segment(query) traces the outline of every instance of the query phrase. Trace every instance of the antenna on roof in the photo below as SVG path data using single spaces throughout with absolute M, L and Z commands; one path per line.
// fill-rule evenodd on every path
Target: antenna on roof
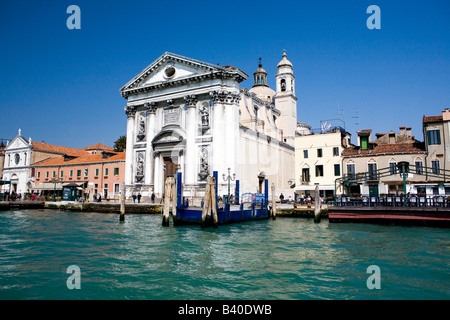
M 343 122 L 344 120 L 344 111 L 342 107 L 340 105 L 338 101 L 337 106 L 337 115 L 338 119 L 342 120 Z
M 354 109 L 355 115 L 351 117 L 354 119 L 355 119 L 355 124 L 357 127 L 358 131 L 360 131 L 360 126 L 359 117 L 358 108 L 356 108 Z

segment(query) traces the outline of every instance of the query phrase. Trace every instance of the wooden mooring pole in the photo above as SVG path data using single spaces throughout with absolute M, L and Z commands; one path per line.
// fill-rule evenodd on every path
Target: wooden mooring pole
M 317 185 L 315 186 L 315 190 L 314 207 L 315 207 L 314 212 L 314 221 L 315 223 L 319 223 L 321 219 L 320 215 L 321 213 L 321 202 L 320 198 L 319 185 Z
M 120 214 L 120 221 L 124 221 L 125 219 L 125 207 L 126 189 L 125 184 L 123 181 L 121 188 L 121 197 Z
M 175 187 L 176 189 L 175 179 L 172 177 L 168 177 L 166 180 L 165 184 L 164 197 L 164 205 L 163 218 L 162 225 L 165 226 L 169 226 L 169 216 L 171 208 L 170 203 L 171 199 L 172 201 L 172 216 L 176 216 L 176 199 L 172 199 L 177 197 L 176 196 L 176 192 Z
M 213 222 L 213 226 L 218 228 L 218 220 L 216 200 L 215 191 L 216 185 L 216 181 L 215 177 L 208 176 L 205 194 L 204 204 L 202 212 L 201 227 L 206 227 L 211 217 L 211 212 L 212 210 Z

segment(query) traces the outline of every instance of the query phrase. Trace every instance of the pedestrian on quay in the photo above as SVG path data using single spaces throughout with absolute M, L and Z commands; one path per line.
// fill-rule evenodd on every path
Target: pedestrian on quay
M 151 196 L 151 200 L 153 204 L 155 201 L 155 196 L 154 191 Z
M 135 203 L 136 199 L 136 195 L 134 194 L 132 195 L 133 203 Z
M 140 191 L 137 196 L 138 202 L 139 204 L 140 202 L 141 196 Z

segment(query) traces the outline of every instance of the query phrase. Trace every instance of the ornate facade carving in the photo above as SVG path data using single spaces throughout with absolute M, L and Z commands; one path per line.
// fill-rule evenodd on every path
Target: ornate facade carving
M 150 103 L 148 102 L 144 104 L 144 108 L 151 114 L 155 114 L 156 112 L 156 108 L 157 110 L 156 104 L 153 102 Z
M 146 132 L 146 117 L 145 112 L 141 112 L 138 119 L 138 127 L 137 140 L 138 142 L 143 141 L 145 140 Z
M 201 121 L 201 126 L 204 127 L 208 127 L 210 126 L 209 117 L 209 104 L 206 102 L 205 102 L 201 104 L 199 108 L 199 114 Z
M 188 96 L 184 96 L 184 100 L 185 100 L 187 106 L 190 107 L 195 107 L 198 101 L 198 100 L 195 95 L 186 95 Z
M 138 151 L 136 157 L 136 172 L 135 179 L 136 183 L 139 183 L 143 181 L 144 177 L 144 171 L 145 155 L 145 151 Z
M 136 113 L 137 109 L 136 106 L 126 106 L 124 109 L 127 116 L 128 117 L 134 117 Z
M 222 91 L 211 91 L 210 94 L 212 100 L 214 104 L 218 103 L 229 104 L 238 104 L 241 98 L 239 93 L 231 92 L 224 90 Z
M 208 147 L 206 146 L 201 146 L 200 151 L 199 157 L 200 161 L 200 168 L 198 176 L 200 181 L 205 181 L 208 176 L 210 172 L 209 165 L 209 154 Z

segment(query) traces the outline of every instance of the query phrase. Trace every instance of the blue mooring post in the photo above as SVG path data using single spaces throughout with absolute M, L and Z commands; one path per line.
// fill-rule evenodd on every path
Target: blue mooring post
M 179 172 L 177 174 L 177 208 L 179 208 L 181 207 L 182 195 L 182 174 L 183 173 Z M 174 217 L 176 215 L 175 213 Z
M 235 198 L 235 204 L 239 205 L 239 180 L 236 180 Z
M 268 179 L 265 179 L 265 183 L 264 198 L 265 205 L 268 205 L 268 196 L 269 192 Z

